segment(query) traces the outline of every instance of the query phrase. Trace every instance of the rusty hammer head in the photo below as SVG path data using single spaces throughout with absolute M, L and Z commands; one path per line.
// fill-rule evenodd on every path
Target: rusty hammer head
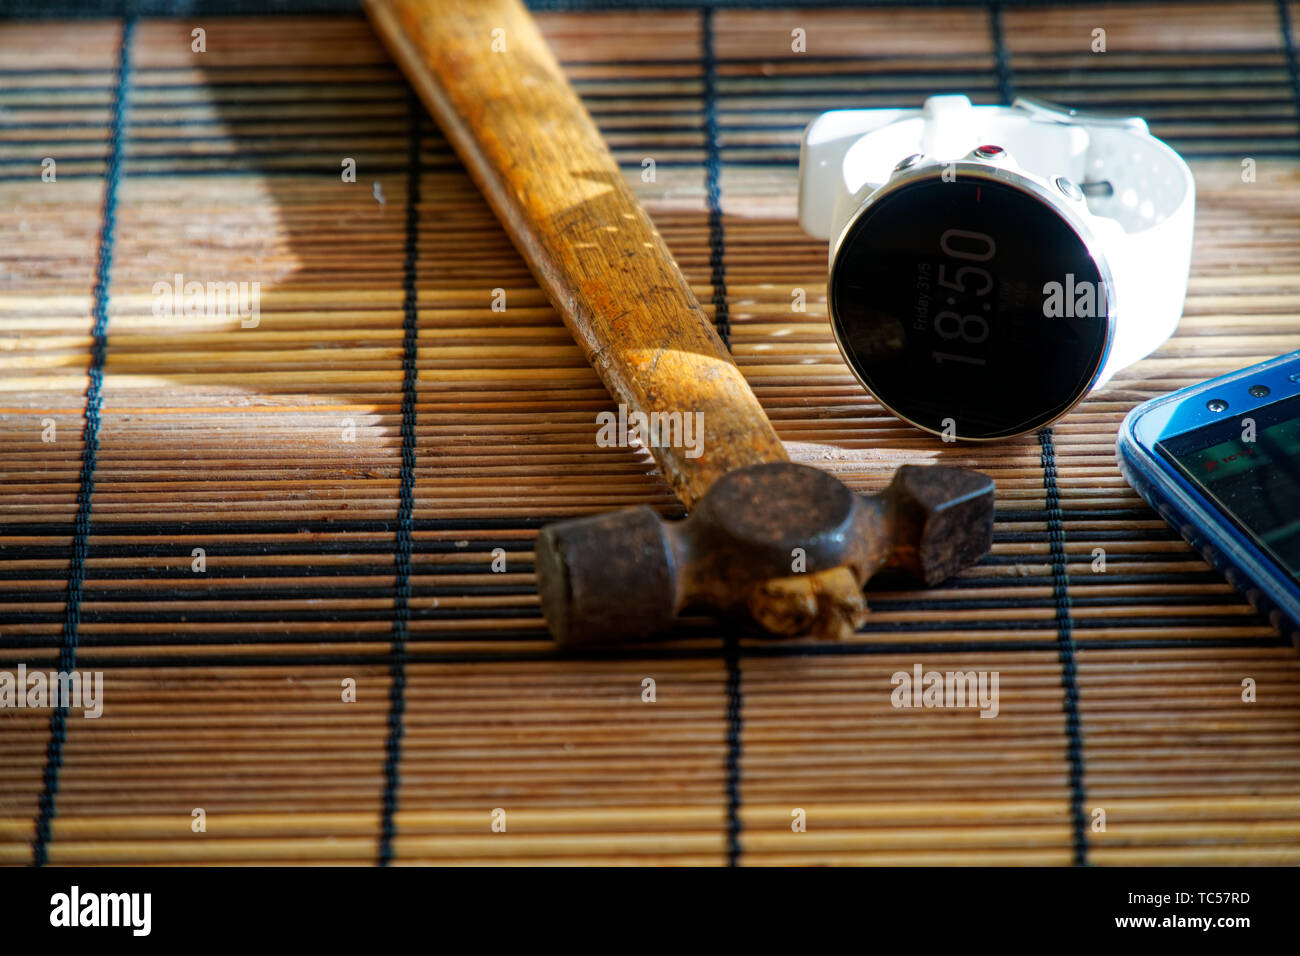
M 772 634 L 840 637 L 852 632 L 866 612 L 861 588 L 878 569 L 899 568 L 927 585 L 936 584 L 983 557 L 991 546 L 994 487 L 989 477 L 963 468 L 902 466 L 883 493 L 861 496 L 832 476 L 812 467 L 787 462 L 742 467 L 726 474 L 710 488 L 686 520 L 665 522 L 648 506 L 552 524 L 541 530 L 536 547 L 538 584 L 544 615 L 553 636 L 561 645 L 588 646 L 649 638 L 669 630 L 683 611 L 705 608 L 754 622 Z

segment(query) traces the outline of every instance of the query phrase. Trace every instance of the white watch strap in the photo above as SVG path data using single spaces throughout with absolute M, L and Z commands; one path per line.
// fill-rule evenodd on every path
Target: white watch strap
M 1118 319 L 1110 353 L 1096 385 L 1103 385 L 1114 373 L 1149 354 L 1172 334 L 1182 313 L 1190 262 L 1195 184 L 1187 164 L 1167 145 L 1151 136 L 1140 119 L 1117 120 L 1067 113 L 1024 99 L 1011 106 L 973 106 L 965 95 L 929 97 L 923 109 L 842 111 L 824 114 L 807 129 L 801 159 L 800 220 L 809 233 L 833 238 L 867 197 L 891 176 L 898 161 L 916 152 L 941 163 L 965 158 L 978 145 L 995 144 L 1007 150 L 1007 163 L 1050 183 L 1062 176 L 1077 184 L 1110 183 L 1110 194 L 1091 194 L 1078 203 L 1080 216 L 1094 233 L 1110 265 L 1113 289 L 1109 290 Z M 804 162 L 815 154 L 822 169 L 804 168 Z

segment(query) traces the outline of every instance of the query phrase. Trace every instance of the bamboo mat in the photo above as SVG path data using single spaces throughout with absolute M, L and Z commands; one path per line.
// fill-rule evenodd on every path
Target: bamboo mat
M 1132 493 L 1114 466 L 1113 436 L 1127 409 L 1156 394 L 1300 347 L 1300 94 L 1291 5 L 1238 4 L 539 13 L 542 27 L 794 456 L 872 491 L 902 462 L 964 464 L 996 478 L 999 510 L 992 556 L 944 587 L 926 592 L 873 583 L 866 629 L 841 645 L 731 640 L 702 620 L 667 644 L 563 658 L 551 647 L 538 611 L 530 546 L 543 522 L 640 502 L 681 513 L 645 454 L 594 445 L 595 415 L 612 403 L 363 19 L 351 16 L 0 23 L 0 667 L 104 671 L 104 715 L 0 709 L 0 863 L 80 863 L 1116 864 L 1300 862 L 1300 657 Z M 909 105 L 948 90 L 991 104 L 1016 93 L 1137 113 L 1192 162 L 1199 186 L 1196 241 L 1186 314 L 1174 340 L 1043 434 L 993 445 L 949 447 L 894 420 L 863 394 L 840 360 L 824 316 L 825 245 L 803 237 L 793 217 L 799 132 L 819 110 Z M 894 709 L 890 675 L 914 667 L 998 672 L 1001 711 Z M 153 285 L 184 280 L 261 283 L 260 325 L 242 329 L 237 317 L 155 316 Z M 192 27 L 206 28 L 207 53 L 191 53 Z M 1108 53 L 1089 52 L 1095 27 L 1107 30 Z M 807 53 L 791 52 L 793 29 L 806 30 Z M 41 182 L 43 158 L 56 159 L 57 181 Z M 357 182 L 341 182 L 343 159 L 356 160 Z

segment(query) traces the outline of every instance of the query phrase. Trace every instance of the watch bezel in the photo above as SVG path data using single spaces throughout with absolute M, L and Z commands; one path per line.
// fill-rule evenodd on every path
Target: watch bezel
M 841 259 L 841 247 L 852 230 L 881 200 L 914 185 L 942 179 L 946 170 L 951 170 L 954 178 L 973 178 L 1010 186 L 1027 194 L 1049 208 L 1073 231 L 1096 266 L 1106 289 L 1107 310 L 1105 342 L 1087 382 L 1069 404 L 1051 418 L 1015 432 L 996 436 L 955 436 L 957 440 L 975 442 L 1003 441 L 1034 432 L 1051 425 L 1073 410 L 1093 389 L 1109 359 L 1116 333 L 1118 297 L 1108 260 L 1097 238 L 1084 220 L 1070 207 L 1072 202 L 1035 178 L 993 163 L 965 160 L 944 163 L 932 161 L 899 171 L 868 196 L 838 232 L 831 244 L 831 264 L 826 285 L 828 318 L 841 356 L 856 379 L 879 404 L 896 417 L 921 430 L 942 437 L 944 433 L 913 420 L 882 399 L 857 370 L 841 337 L 833 292 Z

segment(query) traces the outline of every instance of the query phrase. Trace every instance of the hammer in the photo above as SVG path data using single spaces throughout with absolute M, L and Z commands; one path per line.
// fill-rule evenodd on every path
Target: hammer
M 861 587 L 878 570 L 896 567 L 933 586 L 983 557 L 991 546 L 994 486 L 988 476 L 961 468 L 902 466 L 885 492 L 864 497 L 817 468 L 792 463 L 756 397 L 720 339 L 520 0 L 365 0 L 372 22 L 510 236 L 610 394 L 628 409 L 628 419 L 700 414 L 702 441 L 690 450 L 657 441 L 650 449 L 662 474 L 691 515 L 681 522 L 665 522 L 648 506 L 550 524 L 539 532 L 535 563 L 543 613 L 554 639 L 565 646 L 602 645 L 662 636 L 688 611 L 709 609 L 774 634 L 840 638 L 852 633 L 867 613 Z

